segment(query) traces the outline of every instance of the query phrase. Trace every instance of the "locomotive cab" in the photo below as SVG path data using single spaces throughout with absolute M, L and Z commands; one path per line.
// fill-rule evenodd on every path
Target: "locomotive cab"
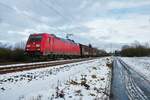
M 32 34 L 34 35 L 30 35 L 29 38 L 27 42 L 25 51 L 30 55 L 41 55 L 42 50 L 41 47 L 42 49 L 41 45 L 42 47 L 43 36 L 40 34 Z

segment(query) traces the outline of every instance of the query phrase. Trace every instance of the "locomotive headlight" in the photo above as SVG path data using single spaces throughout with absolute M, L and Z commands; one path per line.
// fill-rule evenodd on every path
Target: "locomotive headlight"
M 36 44 L 36 47 L 40 47 L 40 44 Z
M 27 45 L 27 47 L 30 47 L 30 45 Z
M 40 51 L 39 47 L 37 50 Z

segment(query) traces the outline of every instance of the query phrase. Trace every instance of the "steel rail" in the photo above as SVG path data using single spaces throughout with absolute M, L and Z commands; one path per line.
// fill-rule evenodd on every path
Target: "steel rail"
M 66 60 L 61 61 L 49 62 L 39 63 L 35 63 L 27 64 L 29 63 L 22 65 L 15 65 L 17 66 L 11 65 L 13 66 L 10 65 L 9 67 L 5 67 L 4 65 L 4 67 L 0 67 L 0 74 L 3 74 L 16 72 L 28 70 L 40 68 L 46 68 L 47 67 L 60 65 L 72 63 L 84 61 L 89 60 L 95 59 L 93 58 L 83 58 L 85 59 L 80 59 Z

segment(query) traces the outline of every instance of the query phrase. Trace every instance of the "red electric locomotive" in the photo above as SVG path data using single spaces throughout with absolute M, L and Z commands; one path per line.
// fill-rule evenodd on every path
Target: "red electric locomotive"
M 80 56 L 80 48 L 79 44 L 76 43 L 70 40 L 68 40 L 56 37 L 55 35 L 46 33 L 42 33 L 40 34 L 32 34 L 30 35 L 26 45 L 25 52 L 26 50 L 27 54 L 32 55 L 54 55 L 69 56 Z

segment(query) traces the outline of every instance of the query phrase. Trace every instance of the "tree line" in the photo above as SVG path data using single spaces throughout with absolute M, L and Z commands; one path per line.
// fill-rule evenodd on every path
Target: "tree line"
M 31 58 L 29 57 L 25 54 L 24 49 L 25 44 L 22 42 L 19 43 L 16 43 L 14 46 L 13 48 L 13 46 L 1 43 L 0 44 L 0 62 L 8 62 L 11 61 L 9 62 L 22 61 L 29 61 L 27 60 Z
M 120 50 L 120 54 L 121 56 L 132 57 L 137 56 L 135 57 L 149 56 L 150 56 L 150 48 L 148 43 L 145 43 L 145 45 L 143 45 L 138 42 L 137 43 L 133 43 L 131 46 L 127 45 L 123 46 L 121 52 Z

